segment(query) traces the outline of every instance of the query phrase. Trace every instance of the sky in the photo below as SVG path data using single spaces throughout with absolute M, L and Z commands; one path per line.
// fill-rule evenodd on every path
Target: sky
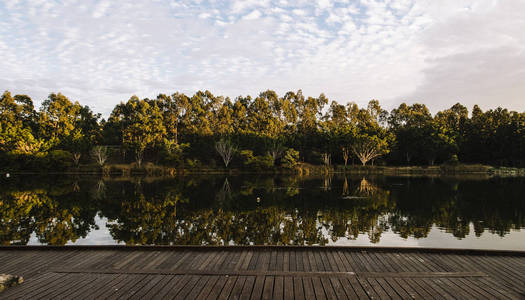
M 254 96 L 267 89 L 275 90 L 280 94 L 301 89 L 306 96 L 317 96 L 321 93 L 341 103 L 354 102 L 363 106 L 371 99 L 377 99 L 388 111 L 402 103 L 424 102 L 434 113 L 460 102 L 470 108 L 478 103 L 483 110 L 500 106 L 521 112 L 525 111 L 525 1 L 519 0 L 295 0 L 164 0 L 142 1 L 78 0 L 0 0 L 0 89 L 31 96 L 37 105 L 51 92 L 61 92 L 71 99 L 90 106 L 94 111 L 108 115 L 116 104 L 127 100 L 133 95 L 152 98 L 161 93 L 183 92 L 191 95 L 198 90 L 210 90 L 213 94 L 234 97 L 248 94 Z

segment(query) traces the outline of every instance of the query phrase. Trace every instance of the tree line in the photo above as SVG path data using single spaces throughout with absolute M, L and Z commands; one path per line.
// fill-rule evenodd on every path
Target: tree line
M 404 103 L 389 112 L 382 108 L 378 100 L 371 100 L 365 108 L 353 103 L 343 104 L 329 100 L 323 93 L 318 97 L 305 97 L 301 90 L 280 95 L 268 89 L 254 98 L 239 96 L 234 99 L 214 95 L 208 91 L 199 91 L 191 96 L 180 93 L 158 95 L 155 99 L 132 97 L 127 101 L 116 105 L 107 119 L 61 94 L 51 93 L 37 111 L 30 96 L 4 92 L 0 100 L 0 163 L 8 168 L 28 169 L 55 168 L 70 168 L 82 164 L 133 163 L 140 168 L 145 162 L 176 167 L 226 167 L 258 169 L 293 168 L 300 162 L 329 165 L 375 164 L 380 165 L 429 165 L 460 162 L 508 166 L 525 166 L 525 112 L 510 111 L 501 107 L 483 111 L 475 104 L 470 113 L 466 107 L 458 103 L 433 115 L 424 104 L 417 103 L 410 105 Z

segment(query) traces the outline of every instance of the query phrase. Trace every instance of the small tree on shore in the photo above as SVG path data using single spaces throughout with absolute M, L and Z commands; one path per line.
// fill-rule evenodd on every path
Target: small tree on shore
M 103 146 L 95 146 L 91 151 L 91 156 L 94 158 L 98 165 L 102 166 L 104 165 L 106 161 L 108 156 L 107 153 L 107 147 Z
M 387 152 L 387 141 L 376 136 L 363 135 L 357 138 L 356 142 L 351 146 L 352 152 L 358 157 L 361 162 L 363 166 L 369 161 L 381 156 Z
M 321 157 L 323 162 L 325 166 L 329 167 L 331 164 L 331 154 L 325 153 L 323 153 Z
M 348 147 L 343 146 L 342 149 L 342 154 L 344 162 L 345 168 L 347 165 L 347 164 L 349 157 L 350 152 L 348 148 Z
M 274 166 L 276 162 L 279 158 L 281 158 L 286 149 L 280 144 L 278 143 L 274 143 L 271 147 L 271 148 L 268 152 L 268 154 L 272 157 L 273 161 Z
M 215 143 L 215 148 L 221 157 L 224 163 L 226 168 L 227 168 L 233 157 L 236 151 L 236 147 L 227 140 L 223 139 L 222 139 Z
M 80 160 L 81 156 L 81 153 L 75 152 L 71 154 L 73 155 L 73 161 L 76 167 L 77 166 L 78 168 Z

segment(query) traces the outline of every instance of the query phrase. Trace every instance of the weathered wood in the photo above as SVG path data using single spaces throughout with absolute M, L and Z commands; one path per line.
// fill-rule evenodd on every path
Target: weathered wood
M 5 248 L 0 248 L 0 273 L 7 271 L 25 277 L 25 282 L 0 294 L 0 299 L 65 298 L 91 299 L 106 298 L 112 299 L 121 298 L 141 299 L 162 298 L 191 299 L 357 299 L 377 298 L 400 299 L 414 298 L 423 299 L 521 299 L 525 293 L 525 257 L 520 251 L 513 255 L 509 252 L 427 251 L 427 249 L 410 250 L 328 247 L 168 247 L 146 248 L 134 247 L 130 249 L 118 247 L 68 248 Z

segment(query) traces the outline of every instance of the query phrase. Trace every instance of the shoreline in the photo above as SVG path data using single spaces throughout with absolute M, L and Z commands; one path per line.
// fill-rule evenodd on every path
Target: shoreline
M 64 171 L 46 171 L 38 172 L 30 170 L 25 171 L 11 170 L 1 170 L 2 177 L 8 175 L 69 175 L 115 177 L 142 176 L 151 177 L 172 177 L 184 175 L 295 175 L 299 176 L 322 175 L 375 175 L 400 177 L 415 176 L 428 176 L 432 177 L 449 176 L 477 176 L 500 177 L 525 177 L 525 168 L 501 167 L 482 165 L 462 165 L 452 166 L 448 165 L 434 166 L 359 166 L 355 165 L 346 167 L 339 165 L 327 167 L 318 165 L 302 164 L 294 169 L 290 170 L 283 169 L 265 170 L 226 169 L 218 168 L 176 168 L 153 165 L 137 168 L 132 165 L 120 165 L 108 165 L 103 167 L 83 166 L 77 168 Z

